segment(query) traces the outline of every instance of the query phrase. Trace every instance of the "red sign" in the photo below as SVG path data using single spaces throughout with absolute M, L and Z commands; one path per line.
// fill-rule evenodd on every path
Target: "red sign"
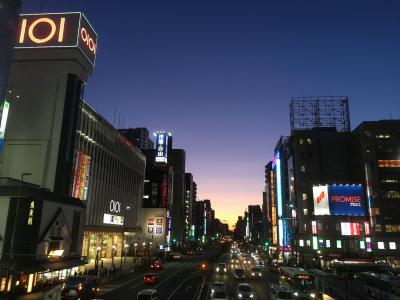
M 365 221 L 364 223 L 365 235 L 369 235 L 371 234 L 370 230 L 370 226 L 368 221 Z
M 349 236 L 360 236 L 360 225 L 359 223 L 349 222 L 341 222 L 341 231 L 342 235 Z
M 94 65 L 97 51 L 97 35 L 92 27 L 83 14 L 79 13 L 54 13 L 52 14 L 29 14 L 21 15 L 17 33 L 17 39 L 16 48 L 79 48 L 84 55 L 92 65 Z

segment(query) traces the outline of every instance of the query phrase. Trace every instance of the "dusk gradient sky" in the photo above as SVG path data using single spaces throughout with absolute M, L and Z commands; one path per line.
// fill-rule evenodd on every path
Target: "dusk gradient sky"
M 146 127 L 151 131 L 162 129 L 173 132 L 175 148 L 185 148 L 187 157 L 187 172 L 191 172 L 198 185 L 199 199 L 211 199 L 217 217 L 233 224 L 249 204 L 261 204 L 264 185 L 264 165 L 272 159 L 274 147 L 281 134 L 289 134 L 289 103 L 292 96 L 333 95 L 349 95 L 352 129 L 364 120 L 400 118 L 400 1 L 396 0 L 346 0 L 342 1 L 302 0 L 287 1 L 225 0 L 178 1 L 172 0 L 131 0 L 98 1 L 90 0 L 44 0 L 44 12 L 83 11 L 99 35 L 98 52 L 95 70 L 88 83 L 85 98 L 100 113 L 113 123 L 114 107 L 126 118 L 125 127 Z M 23 0 L 23 12 L 39 12 L 40 0 Z

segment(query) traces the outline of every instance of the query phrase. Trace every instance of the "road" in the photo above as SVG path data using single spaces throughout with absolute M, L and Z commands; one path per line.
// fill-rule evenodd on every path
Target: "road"
M 228 297 L 232 300 L 237 299 L 236 294 L 236 285 L 242 282 L 249 283 L 254 294 L 254 299 L 261 300 L 266 300 L 270 299 L 270 283 L 278 283 L 279 274 L 270 272 L 263 270 L 262 278 L 254 279 L 250 278 L 251 272 L 251 266 L 246 266 L 248 267 L 244 267 L 246 274 L 245 279 L 241 280 L 234 279 L 233 275 L 233 271 L 229 270 L 226 274 L 217 274 L 214 271 L 211 277 L 210 286 L 214 281 L 219 281 L 224 283 L 227 290 Z M 224 255 L 219 262 L 224 263 L 228 263 L 230 259 L 228 255 Z M 211 299 L 208 296 L 207 299 Z M 254 264 L 252 262 L 252 267 Z
M 137 293 L 143 289 L 153 288 L 157 290 L 161 300 L 172 300 L 176 299 L 183 300 L 183 299 L 187 300 L 196 299 L 198 293 L 203 282 L 203 274 L 197 270 L 197 266 L 203 258 L 199 257 L 183 257 L 182 260 L 165 264 L 163 270 L 159 272 L 160 283 L 152 284 L 143 284 L 143 277 L 145 272 L 139 273 L 135 273 L 131 276 L 126 278 L 121 282 L 106 286 L 99 298 L 107 300 L 123 300 L 127 299 L 131 300 L 136 299 Z

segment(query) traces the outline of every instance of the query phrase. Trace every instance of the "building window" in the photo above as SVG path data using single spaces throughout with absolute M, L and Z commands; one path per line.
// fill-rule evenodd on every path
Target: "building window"
M 299 240 L 299 243 L 300 247 L 304 247 L 304 240 Z
M 399 168 L 400 166 L 400 160 L 378 160 L 378 167 L 381 168 Z
M 400 197 L 400 191 L 382 191 L 381 193 L 383 198 L 386 199 L 399 199 Z
M 303 145 L 304 143 L 304 141 L 301 137 L 299 140 L 299 144 Z
M 34 201 L 33 200 L 30 204 L 29 212 L 28 217 L 27 223 L 28 225 L 32 225 L 33 223 L 33 217 L 35 205 Z
M 326 240 L 326 247 L 329 248 L 331 247 L 331 243 L 330 240 Z
M 336 246 L 339 250 L 340 249 L 342 248 L 342 244 L 341 240 L 337 240 L 336 242 Z
M 300 170 L 302 172 L 306 172 L 306 168 L 305 165 L 301 165 Z
M 392 226 L 390 224 L 386 224 L 385 227 L 385 232 L 392 232 Z
M 392 250 L 396 250 L 396 243 L 394 242 L 389 242 L 389 249 Z
M 149 195 L 143 195 L 144 200 L 145 199 L 148 199 L 149 197 Z
M 391 137 L 391 135 L 386 133 L 377 133 L 376 136 L 377 139 L 390 139 Z
M 303 213 L 305 216 L 308 215 L 308 209 L 303 209 Z
M 310 138 L 308 138 L 307 141 L 308 144 L 312 144 L 312 139 Z
M 311 246 L 311 242 L 312 241 L 308 240 L 307 239 L 306 244 L 309 248 Z
M 378 249 L 382 250 L 386 248 L 385 247 L 384 242 L 379 242 L 377 243 L 378 245 Z
M 376 224 L 375 227 L 375 232 L 381 232 L 381 225 L 380 224 Z
M 381 183 L 397 183 L 400 181 L 397 179 L 383 179 L 382 178 Z
M 307 200 L 307 194 L 303 193 L 302 195 L 302 199 L 305 200 Z

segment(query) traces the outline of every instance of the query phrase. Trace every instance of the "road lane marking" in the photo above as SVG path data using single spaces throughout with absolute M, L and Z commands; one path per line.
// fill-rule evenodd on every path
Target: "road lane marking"
M 191 267 L 195 265 L 192 263 L 188 263 L 186 266 L 179 269 L 168 277 L 154 287 L 154 289 L 160 288 L 158 287 L 162 285 L 165 283 L 170 279 L 180 272 L 190 268 Z
M 167 300 L 170 300 L 172 297 L 176 292 L 177 291 L 181 288 L 184 283 L 191 279 L 198 277 L 199 277 L 201 276 L 192 277 L 194 276 L 186 278 L 179 286 L 178 284 L 178 287 L 168 296 Z M 189 289 L 187 288 L 184 290 L 186 291 Z M 192 287 L 191 285 L 190 287 Z

